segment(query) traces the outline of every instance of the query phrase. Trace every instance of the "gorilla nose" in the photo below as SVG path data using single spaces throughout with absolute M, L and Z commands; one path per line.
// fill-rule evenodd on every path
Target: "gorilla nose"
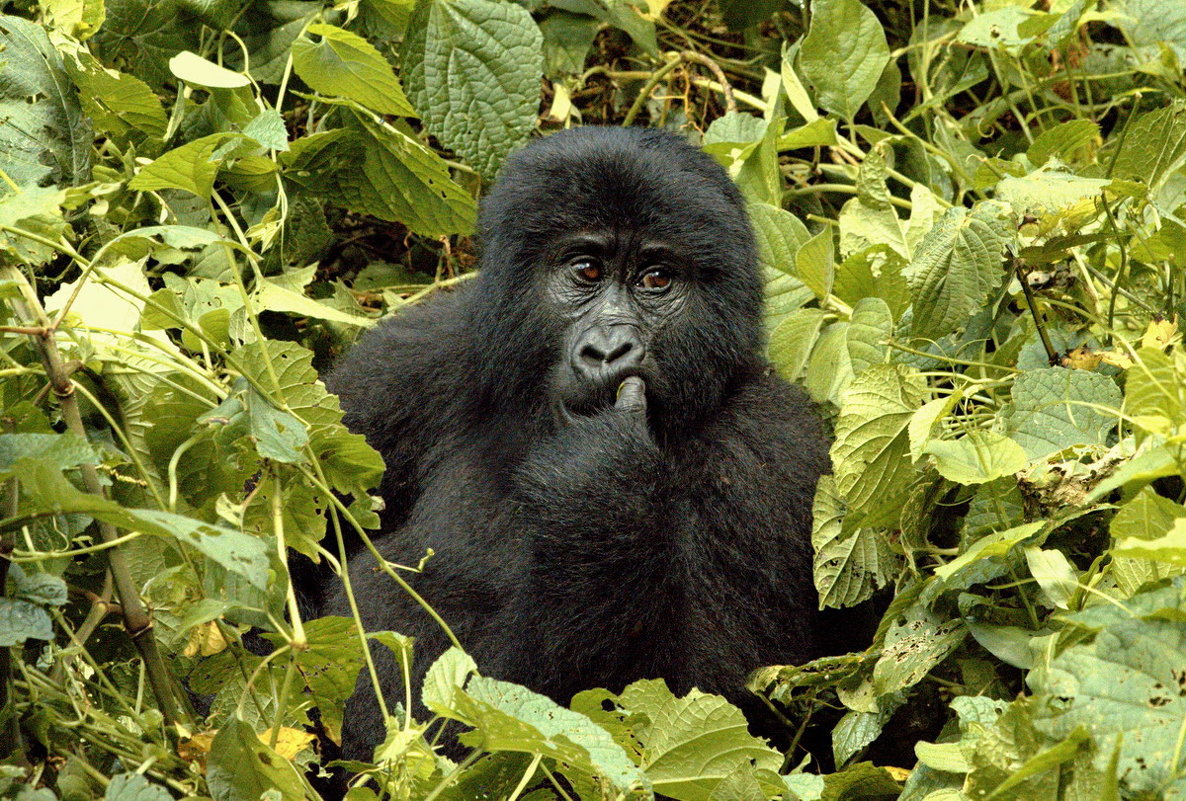
M 578 344 L 574 368 L 584 377 L 592 380 L 613 378 L 638 367 L 645 354 L 644 347 L 633 326 L 622 325 L 591 328 Z

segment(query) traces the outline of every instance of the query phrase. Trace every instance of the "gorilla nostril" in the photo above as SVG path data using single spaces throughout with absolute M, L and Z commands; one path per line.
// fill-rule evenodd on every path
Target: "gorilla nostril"
M 624 341 L 615 348 L 608 355 L 604 357 L 603 361 L 607 364 L 613 363 L 628 354 L 633 348 L 633 344 L 629 341 Z
M 585 345 L 580 351 L 580 356 L 582 361 L 594 366 L 599 365 L 606 360 L 604 352 L 602 350 L 591 345 Z

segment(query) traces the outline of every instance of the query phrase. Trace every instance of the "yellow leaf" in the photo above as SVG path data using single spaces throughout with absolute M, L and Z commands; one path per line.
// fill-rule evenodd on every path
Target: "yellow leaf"
M 1123 369 L 1128 369 L 1133 366 L 1134 362 L 1132 358 L 1125 352 L 1117 350 L 1102 353 L 1102 361 L 1107 364 Z
M 208 755 L 216 732 L 211 731 L 194 734 L 191 738 L 181 740 L 178 746 L 178 755 L 185 761 L 198 764 L 204 773 L 206 760 Z
M 1093 370 L 1098 367 L 1101 362 L 1106 360 L 1107 354 L 1094 351 L 1084 346 L 1080 346 L 1068 352 L 1061 360 L 1063 366 L 1073 369 L 1080 369 Z
M 647 11 L 641 15 L 652 20 L 657 20 L 662 14 L 672 0 L 646 0 Z
M 292 761 L 302 751 L 308 747 L 316 739 L 314 735 L 303 730 L 287 727 L 281 727 L 273 750 L 286 759 Z M 258 734 L 259 739 L 266 745 L 271 747 L 271 738 L 272 730 L 268 729 Z
M 1154 319 L 1149 325 L 1142 338 L 1142 347 L 1147 347 L 1159 349 L 1163 349 L 1174 343 L 1177 337 L 1177 321 L 1176 316 L 1174 320 Z
M 187 644 L 183 651 L 183 656 L 190 657 L 198 655 L 209 656 L 216 654 L 226 649 L 228 644 L 216 622 L 212 621 L 199 625 L 191 630 Z

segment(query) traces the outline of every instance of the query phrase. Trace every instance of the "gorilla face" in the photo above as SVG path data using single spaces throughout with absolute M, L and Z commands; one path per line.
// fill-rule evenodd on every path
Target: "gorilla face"
M 498 369 L 490 384 L 537 398 L 540 407 L 561 415 L 589 415 L 611 404 L 624 379 L 635 375 L 644 382 L 651 423 L 659 428 L 682 429 L 716 408 L 738 372 L 759 363 L 761 287 L 752 232 L 739 192 L 716 162 L 672 134 L 643 129 L 582 128 L 538 140 L 511 158 L 482 209 L 482 280 L 475 330 L 498 332 L 486 342 L 476 370 Z
M 677 322 L 691 295 L 699 290 L 689 266 L 667 244 L 649 237 L 623 237 L 604 231 L 582 232 L 556 238 L 554 262 L 546 272 L 544 291 L 551 313 L 567 321 L 562 346 L 552 374 L 552 394 L 562 409 L 578 414 L 590 414 L 613 403 L 617 389 L 626 378 L 638 375 L 655 395 L 662 395 L 663 377 L 670 372 L 660 358 L 665 328 Z

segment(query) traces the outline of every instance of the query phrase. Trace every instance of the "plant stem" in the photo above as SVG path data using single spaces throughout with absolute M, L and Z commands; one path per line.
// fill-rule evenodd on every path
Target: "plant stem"
M 1023 291 L 1029 310 L 1035 322 L 1036 328 L 1048 358 L 1049 362 L 1052 366 L 1057 364 L 1058 354 L 1054 348 L 1045 329 L 1044 322 L 1040 316 L 1032 290 L 1029 286 L 1026 276 L 1022 273 L 1021 268 L 1022 263 L 1020 259 L 1014 258 L 1012 262 L 1015 273 Z
M 123 615 L 124 626 L 140 655 L 164 720 L 167 725 L 179 719 L 180 712 L 170 676 L 153 634 L 153 622 L 142 600 L 122 551 L 117 547 L 111 547 L 106 555 Z M 74 385 L 57 346 L 50 322 L 33 288 L 19 270 L 13 267 L 2 267 L 0 277 L 16 282 L 24 299 L 10 301 L 18 319 L 43 330 L 38 334 L 30 336 L 39 354 L 54 394 L 58 399 L 63 419 L 71 432 L 85 440 L 86 432 L 74 390 Z M 82 464 L 79 469 L 87 492 L 102 497 L 106 497 L 94 464 Z M 119 538 L 115 526 L 108 522 L 96 521 L 101 538 L 107 544 Z

